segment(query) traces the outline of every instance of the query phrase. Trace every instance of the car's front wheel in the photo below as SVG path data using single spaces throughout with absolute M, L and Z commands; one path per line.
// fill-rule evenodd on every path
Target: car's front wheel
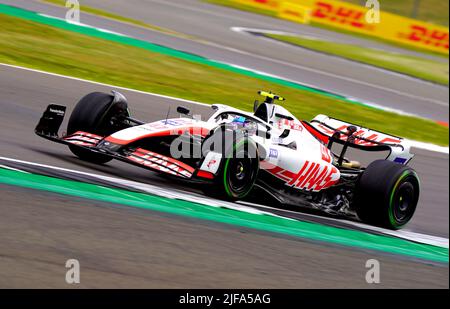
M 420 191 L 420 184 L 419 179 L 416 173 L 412 168 L 389 161 L 385 160 L 378 160 L 369 165 L 360 178 L 356 188 L 355 201 L 354 206 L 358 216 L 363 222 L 382 227 L 393 229 L 400 229 L 410 221 L 414 214 L 418 203 Z
M 81 131 L 102 136 L 109 136 L 118 130 L 116 126 L 112 122 L 111 124 L 112 119 L 121 113 L 127 113 L 127 106 L 126 102 L 119 102 L 114 105 L 114 96 L 106 93 L 95 92 L 87 95 L 80 100 L 73 111 L 69 120 L 67 130 L 68 135 Z M 90 151 L 74 145 L 69 146 L 69 147 L 73 154 L 86 161 L 99 164 L 110 162 L 110 157 L 94 153 Z
M 236 143 L 233 147 L 222 160 L 221 165 L 221 169 L 213 185 L 214 187 L 209 186 L 204 189 L 205 193 L 212 196 L 234 201 L 244 199 L 252 190 L 257 179 L 259 168 L 259 158 L 256 146 L 248 140 L 243 140 Z

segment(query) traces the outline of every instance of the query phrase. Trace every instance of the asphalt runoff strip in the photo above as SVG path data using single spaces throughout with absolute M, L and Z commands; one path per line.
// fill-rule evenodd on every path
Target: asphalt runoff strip
M 437 262 L 448 263 L 448 249 L 411 242 L 391 237 L 376 235 L 305 222 L 290 220 L 277 217 L 258 215 L 222 208 L 215 208 L 181 200 L 176 200 L 118 189 L 113 189 L 95 185 L 32 174 L 6 169 L 0 169 L 0 182 L 6 184 L 53 192 L 62 194 L 118 204 L 201 219 L 277 233 L 319 241 L 323 241 L 340 245 L 380 251 L 393 254 L 397 254 Z
M 365 288 L 448 288 L 448 264 L 427 262 L 370 250 L 361 250 L 277 234 L 204 220 L 190 218 L 54 193 L 50 192 L 0 184 L 1 193 L 0 242 L 1 288 L 171 288 L 250 288 L 254 289 L 285 288 Z M 78 259 L 81 269 L 81 283 L 74 287 L 65 282 L 66 271 L 65 264 L 68 259 Z M 381 265 L 381 284 L 368 284 L 365 279 L 367 270 L 366 264 L 369 259 L 376 259 Z
M 8 158 L 0 157 L 0 166 L 8 169 L 21 171 L 39 175 L 103 186 L 105 187 L 121 189 L 141 193 L 160 196 L 172 199 L 179 199 L 194 202 L 213 207 L 220 207 L 249 212 L 271 215 L 299 221 L 319 224 L 344 229 L 354 230 L 376 235 L 392 236 L 398 238 L 422 244 L 426 244 L 446 248 L 448 248 L 448 239 L 409 231 L 394 231 L 363 224 L 357 221 L 349 220 L 351 218 L 343 218 L 316 211 L 306 208 L 301 208 L 297 205 L 286 205 L 278 204 L 266 197 L 264 193 L 257 190 L 253 192 L 243 201 L 235 203 L 222 201 L 205 196 L 196 192 L 188 192 L 170 187 L 170 189 L 160 185 L 148 184 L 145 182 L 139 182 L 128 179 L 104 176 L 99 174 L 82 172 L 82 171 L 60 168 L 53 166 Z M 195 184 L 183 181 L 177 181 L 171 178 L 173 183 L 177 182 L 185 189 L 195 187 Z

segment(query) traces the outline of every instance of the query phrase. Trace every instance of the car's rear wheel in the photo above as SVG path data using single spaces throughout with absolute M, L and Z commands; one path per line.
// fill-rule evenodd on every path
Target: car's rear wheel
M 419 179 L 416 173 L 412 168 L 389 161 L 385 160 L 378 160 L 369 165 L 360 178 L 356 189 L 355 202 L 354 206 L 359 218 L 364 222 L 374 225 L 391 229 L 400 229 L 410 221 L 414 214 L 418 203 L 420 191 L 420 184 Z
M 118 130 L 117 126 L 111 123 L 112 119 L 121 113 L 126 113 L 127 106 L 126 102 L 122 102 L 113 106 L 114 96 L 106 93 L 95 92 L 87 95 L 78 102 L 72 113 L 68 123 L 67 134 L 69 135 L 79 131 L 86 132 L 103 136 L 109 136 Z M 69 148 L 75 155 L 82 159 L 93 163 L 102 164 L 111 161 L 110 157 L 95 153 L 72 144 Z

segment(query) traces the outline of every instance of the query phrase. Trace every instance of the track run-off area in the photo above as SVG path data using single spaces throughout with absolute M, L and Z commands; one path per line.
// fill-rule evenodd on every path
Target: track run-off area
M 87 275 L 92 286 L 201 287 L 255 287 L 364 287 L 364 263 L 368 259 L 377 257 L 386 268 L 385 287 L 422 287 L 427 286 L 448 287 L 448 148 L 419 143 L 413 152 L 418 153 L 412 164 L 423 180 L 423 192 L 416 217 L 404 231 L 389 231 L 368 226 L 356 222 L 291 211 L 248 202 L 232 203 L 206 198 L 196 189 L 117 162 L 99 166 L 77 160 L 66 148 L 41 140 L 34 135 L 33 129 L 45 107 L 51 103 L 66 105 L 70 111 L 79 98 L 89 92 L 119 90 L 129 99 L 133 114 L 150 121 L 166 117 L 168 106 L 186 105 L 197 113 L 206 115 L 210 112 L 208 104 L 129 89 L 8 65 L 0 64 L 1 120 L 4 133 L 1 137 L 0 180 L 4 197 L 5 216 L 0 244 L 1 251 L 0 260 L 5 265 L 21 265 L 27 270 L 39 265 L 30 280 L 48 287 L 61 286 L 55 281 L 58 261 L 61 256 L 82 254 L 90 268 Z M 8 281 L 0 279 L 0 286 L 26 286 L 25 275 L 20 274 Z M 25 248 L 29 248 L 35 255 L 25 259 Z M 202 265 L 211 275 L 195 272 Z M 13 241 L 14 230 L 22 237 L 17 243 Z M 65 243 L 61 249 L 57 249 L 55 238 Z M 111 283 L 109 279 L 124 280 L 120 283 Z M 182 246 L 187 242 L 191 245 L 189 250 Z M 105 265 L 100 260 L 107 258 L 110 262 Z M 42 280 L 44 273 L 50 274 L 48 279 Z M 247 71 L 251 75 L 261 72 Z M 74 222 L 67 220 L 72 215 Z
M 19 138 L 9 141 L 3 136 L 4 143 L 10 143 L 10 147 L 2 146 L 4 151 L 0 159 L 1 171 L 0 183 L 89 199 L 119 204 L 228 224 L 343 246 L 352 250 L 356 248 L 381 252 L 420 260 L 444 263 L 448 263 L 448 240 L 445 233 L 423 233 L 412 230 L 394 232 L 368 226 L 355 222 L 293 212 L 264 205 L 257 205 L 245 202 L 237 204 L 206 198 L 196 189 L 155 176 L 150 172 L 116 162 L 103 166 L 96 166 L 80 161 L 72 156 L 66 148 L 39 140 L 27 125 L 17 131 Z M 8 126 L 9 122 L 37 121 L 45 102 L 67 104 L 69 108 L 75 104 L 78 92 L 111 89 L 117 89 L 126 94 L 135 113 L 149 115 L 148 103 L 152 105 L 150 119 L 155 119 L 166 112 L 167 104 L 192 106 L 197 112 L 206 113 L 210 109 L 208 105 L 190 101 L 131 90 L 127 90 L 23 68 L 2 66 L 2 81 L 7 88 L 21 80 L 20 90 L 9 89 L 10 97 L 1 103 L 6 108 L 3 123 Z M 71 103 L 66 97 L 68 93 L 61 94 L 58 89 L 70 89 L 75 99 Z M 436 156 L 449 156 L 444 153 L 425 151 Z M 22 114 L 22 121 L 16 118 L 16 113 Z M 6 86 L 6 78 L 10 80 L 10 85 Z M 117 170 L 112 164 L 122 166 Z M 23 117 L 25 109 L 29 117 Z M 133 101 L 135 95 L 141 98 Z M 53 100 L 48 96 L 54 96 Z

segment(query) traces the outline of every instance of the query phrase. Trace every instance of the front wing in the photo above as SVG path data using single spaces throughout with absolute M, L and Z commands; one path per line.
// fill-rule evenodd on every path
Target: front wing
M 57 143 L 69 146 L 73 146 L 85 149 L 89 151 L 141 167 L 151 170 L 174 176 L 184 179 L 192 179 L 196 173 L 196 169 L 184 163 L 173 158 L 156 153 L 145 149 L 139 148 L 123 152 L 118 152 L 114 150 L 114 145 L 108 142 L 104 141 L 105 137 L 87 132 L 79 131 L 66 136 L 59 136 L 58 132 L 63 120 L 66 108 L 58 105 L 49 105 L 44 113 L 37 126 L 35 132 L 38 136 Z

